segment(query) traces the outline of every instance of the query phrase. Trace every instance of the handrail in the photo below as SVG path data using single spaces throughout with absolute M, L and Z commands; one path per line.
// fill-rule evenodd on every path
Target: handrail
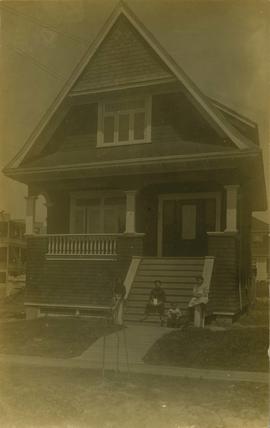
M 206 291 L 206 295 L 207 299 L 209 294 L 212 276 L 214 264 L 215 257 L 211 256 L 206 256 L 204 259 L 204 263 L 202 275 L 203 277 L 203 282 L 202 286 L 205 291 Z M 205 312 L 206 311 L 202 310 L 202 306 L 203 305 L 199 304 L 194 306 L 194 326 L 197 327 L 204 327 L 205 321 Z
M 131 261 L 124 281 L 124 285 L 126 289 L 125 300 L 127 300 L 129 294 L 134 280 L 140 263 L 141 261 L 141 257 L 135 256 L 133 256 Z

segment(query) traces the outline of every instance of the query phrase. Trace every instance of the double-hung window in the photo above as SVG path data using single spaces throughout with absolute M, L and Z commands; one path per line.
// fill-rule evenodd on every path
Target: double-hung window
M 119 145 L 151 142 L 151 97 L 145 98 L 138 98 L 131 100 L 123 100 L 112 102 L 104 102 L 99 105 L 98 142 L 98 146 L 103 146 Z

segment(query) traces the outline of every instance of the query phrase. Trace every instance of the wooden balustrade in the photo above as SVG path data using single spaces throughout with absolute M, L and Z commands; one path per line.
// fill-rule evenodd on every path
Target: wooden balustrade
M 47 256 L 76 256 L 80 257 L 85 256 L 114 256 L 117 254 L 116 247 L 116 235 L 102 234 L 70 234 L 66 235 L 62 234 L 60 235 L 48 235 L 48 245 Z

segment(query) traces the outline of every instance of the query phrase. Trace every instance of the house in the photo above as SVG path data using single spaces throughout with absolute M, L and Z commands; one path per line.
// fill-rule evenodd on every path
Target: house
M 258 285 L 265 283 L 269 280 L 270 268 L 270 255 L 269 251 L 270 249 L 270 229 L 268 224 L 252 216 L 252 225 L 251 230 L 252 238 L 252 242 L 251 246 L 252 250 L 252 262 L 256 269 L 256 281 Z
M 3 298 L 7 294 L 10 282 L 12 278 L 20 279 L 19 283 L 23 282 L 22 277 L 25 273 L 26 249 L 26 241 L 24 237 L 25 229 L 25 224 L 23 220 L 19 220 L 11 219 L 9 214 L 2 211 L 0 213 L 0 294 Z
M 262 156 L 258 140 L 258 131 L 255 123 L 203 94 L 128 7 L 121 3 L 113 12 L 42 120 L 22 149 L 4 170 L 7 176 L 28 185 L 26 228 L 28 248 L 26 308 L 29 318 L 48 312 L 86 314 L 94 308 L 104 310 L 111 305 L 113 278 L 120 275 L 124 279 L 128 295 L 125 315 L 127 320 L 138 320 L 141 316 L 154 280 L 161 279 L 169 301 L 177 301 L 185 311 L 197 275 L 202 274 L 210 289 L 208 311 L 212 314 L 232 317 L 247 305 L 247 292 L 251 276 L 250 229 L 252 211 L 266 210 L 266 200 Z M 47 235 L 34 235 L 36 197 L 41 194 L 45 196 L 47 203 Z

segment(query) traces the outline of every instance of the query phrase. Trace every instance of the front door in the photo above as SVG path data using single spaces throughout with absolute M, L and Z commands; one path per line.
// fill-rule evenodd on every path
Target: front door
M 163 201 L 162 208 L 162 255 L 166 257 L 181 256 L 201 256 L 206 254 L 207 237 L 206 230 L 215 230 L 215 223 L 216 219 L 215 208 L 215 199 L 169 199 Z

